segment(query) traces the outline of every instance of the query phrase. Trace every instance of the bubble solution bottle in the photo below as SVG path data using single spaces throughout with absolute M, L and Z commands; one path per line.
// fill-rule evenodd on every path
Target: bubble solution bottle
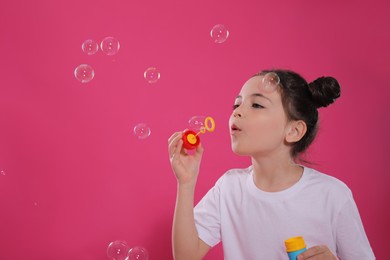
M 288 254 L 289 258 L 289 260 L 297 260 L 297 256 L 305 251 L 306 251 L 306 247 L 304 239 L 300 236 L 296 236 L 298 237 L 293 237 L 286 240 L 285 241 L 286 250 Z

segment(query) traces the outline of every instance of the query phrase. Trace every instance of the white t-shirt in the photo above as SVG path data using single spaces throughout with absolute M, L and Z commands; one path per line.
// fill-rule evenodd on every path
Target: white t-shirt
M 194 208 L 195 220 L 199 238 L 211 247 L 222 241 L 225 260 L 288 260 L 284 240 L 297 236 L 303 236 L 306 243 L 307 248 L 317 245 L 327 245 L 332 252 L 343 260 L 371 260 L 375 258 L 366 235 L 355 203 L 350 190 L 344 183 L 335 178 L 306 167 L 300 180 L 290 188 L 279 192 L 265 192 L 256 187 L 253 180 L 252 167 L 244 169 L 233 169 L 225 173 Z

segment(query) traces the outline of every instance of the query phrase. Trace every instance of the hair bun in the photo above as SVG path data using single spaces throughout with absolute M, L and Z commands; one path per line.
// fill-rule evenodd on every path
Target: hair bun
M 335 78 L 331 77 L 321 77 L 308 84 L 309 85 L 309 89 L 312 95 L 314 105 L 318 108 L 322 107 L 326 107 L 330 104 L 332 104 L 339 96 L 340 98 L 340 87 L 338 82 Z

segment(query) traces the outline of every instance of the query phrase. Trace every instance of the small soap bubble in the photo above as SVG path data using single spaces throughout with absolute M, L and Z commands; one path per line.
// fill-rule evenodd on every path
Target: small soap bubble
M 149 255 L 147 250 L 145 248 L 138 246 L 131 248 L 128 253 L 126 260 L 147 260 L 149 259 Z
M 160 74 L 158 70 L 154 67 L 150 67 L 144 71 L 144 77 L 148 83 L 156 83 L 160 78 Z
M 135 136 L 136 136 L 140 139 L 145 139 L 149 137 L 151 133 L 151 131 L 149 127 L 144 123 L 140 123 L 135 126 L 133 131 L 134 131 Z
M 120 48 L 120 45 L 118 40 L 113 37 L 105 37 L 101 42 L 100 47 L 103 52 L 107 55 L 111 56 L 117 54 Z
M 211 29 L 210 34 L 212 39 L 213 39 L 215 43 L 222 43 L 226 41 L 229 36 L 229 32 L 227 28 L 223 25 L 221 24 L 217 24 Z
M 206 116 L 197 115 L 190 118 L 188 122 L 189 124 L 190 129 L 194 130 L 195 131 L 199 131 L 204 128 L 205 124 L 205 122 Z
M 0 176 L 5 176 L 6 175 L 4 170 L 1 170 L 0 172 Z
M 83 52 L 89 55 L 93 55 L 94 54 L 98 51 L 99 47 L 97 43 L 93 40 L 89 39 L 83 42 L 82 47 Z
M 129 246 L 128 246 L 126 241 L 123 241 L 117 240 L 110 243 L 107 249 L 107 255 L 110 260 L 124 260 L 128 257 L 127 256 L 129 250 Z
M 280 83 L 280 79 L 278 75 L 274 72 L 269 72 L 265 74 L 263 78 L 263 83 L 271 85 L 278 85 Z
M 274 72 L 267 72 L 263 77 L 261 86 L 265 92 L 269 93 L 275 91 L 280 82 L 280 79 L 278 75 Z
M 91 81 L 94 77 L 94 72 L 93 68 L 89 65 L 85 64 L 81 64 L 74 70 L 74 74 L 77 80 L 78 80 L 82 83 L 87 83 Z

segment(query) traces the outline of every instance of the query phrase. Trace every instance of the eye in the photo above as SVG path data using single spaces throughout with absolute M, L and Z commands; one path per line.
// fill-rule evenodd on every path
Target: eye
M 237 104 L 236 104 L 232 106 L 233 110 L 234 110 L 240 106 Z
M 263 108 L 265 107 L 261 105 L 256 103 L 253 103 L 252 106 L 254 108 Z

